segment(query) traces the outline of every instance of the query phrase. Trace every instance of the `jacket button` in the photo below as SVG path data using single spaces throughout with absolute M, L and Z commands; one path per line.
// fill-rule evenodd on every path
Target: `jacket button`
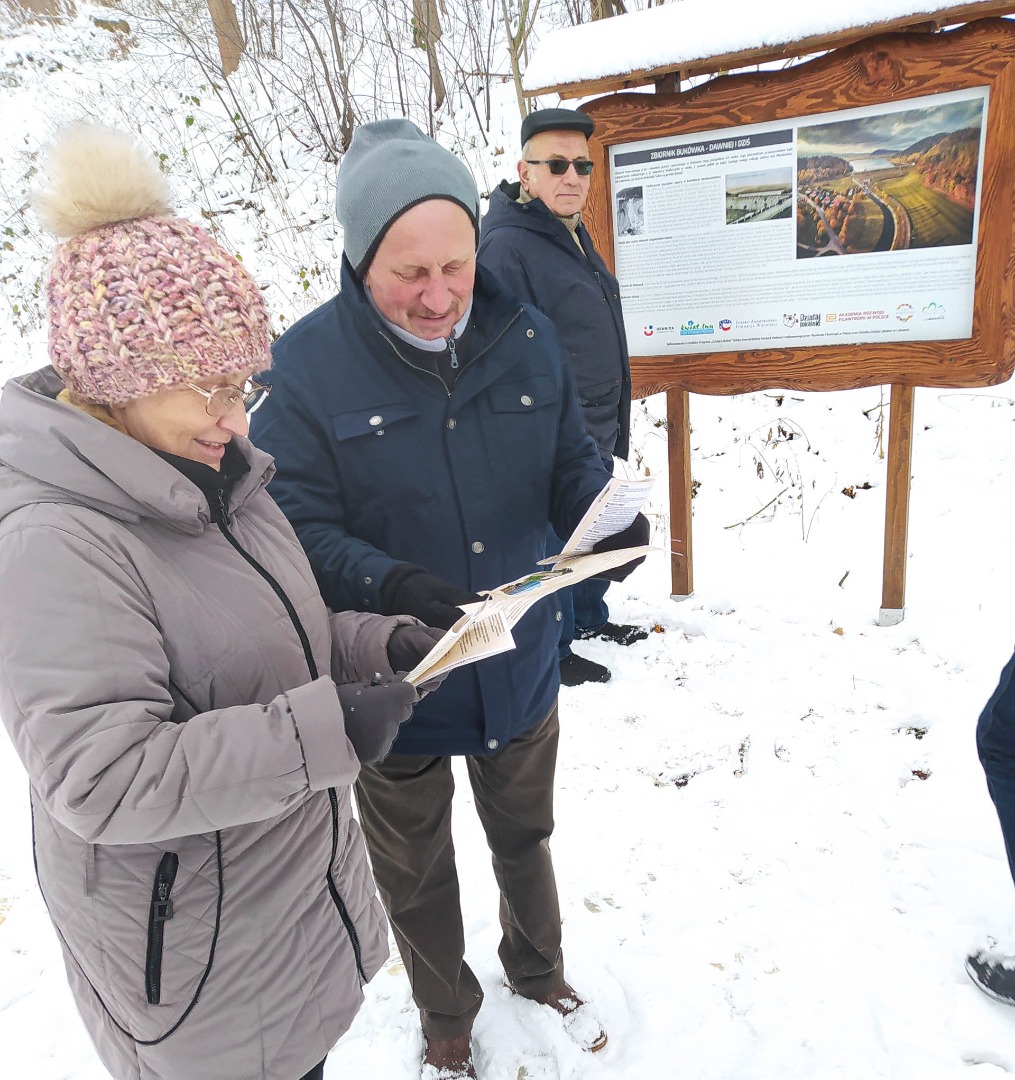
M 458 422 L 454 418 L 450 418 L 447 422 L 447 428 L 452 430 L 456 428 Z
M 379 415 L 374 415 L 369 418 L 368 423 L 372 426 L 376 426 L 380 425 L 383 421 L 383 417 Z
M 526 336 L 530 339 L 534 337 L 534 332 L 531 328 L 526 331 Z
M 379 436 L 383 436 L 385 432 L 383 428 L 376 430 L 375 435 Z
M 487 741 L 487 745 L 488 749 L 493 750 L 497 749 L 499 746 L 499 741 L 495 739 L 491 739 Z
M 372 584 L 372 577 L 368 576 L 367 575 L 364 579 L 364 583 L 368 585 Z
M 480 541 L 472 542 L 471 549 L 473 552 L 478 554 L 483 552 L 485 549 L 484 543 Z
M 557 609 L 555 617 L 557 622 L 561 622 L 563 617 L 561 611 Z
M 531 396 L 527 395 L 522 395 L 520 399 L 521 404 L 527 407 L 533 405 L 533 400 Z

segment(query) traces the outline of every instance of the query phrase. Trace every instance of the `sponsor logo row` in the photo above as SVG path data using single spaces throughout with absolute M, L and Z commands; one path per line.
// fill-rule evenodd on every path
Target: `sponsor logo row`
M 903 324 L 910 322 L 917 313 L 910 303 L 900 303 L 893 313 L 883 309 L 862 309 L 834 312 L 794 313 L 783 313 L 783 326 L 789 329 L 813 329 L 825 324 L 845 322 L 875 322 L 893 319 Z M 645 337 L 652 337 L 658 334 L 675 332 L 682 337 L 709 335 L 729 333 L 735 326 L 739 329 L 773 328 L 779 324 L 776 318 L 739 320 L 736 324 L 730 319 L 724 318 L 714 322 L 701 322 L 689 319 L 679 325 L 668 325 L 644 324 L 642 332 Z M 923 321 L 937 321 L 945 318 L 946 310 L 942 304 L 933 301 L 922 308 L 920 313 Z

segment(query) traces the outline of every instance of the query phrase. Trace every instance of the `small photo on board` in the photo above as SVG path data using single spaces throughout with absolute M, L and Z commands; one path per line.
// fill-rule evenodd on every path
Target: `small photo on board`
M 725 175 L 726 225 L 735 225 L 790 218 L 792 214 L 794 178 L 792 169 L 784 167 Z
M 642 186 L 633 186 L 619 190 L 616 195 L 616 211 L 617 233 L 618 237 L 642 235 L 644 229 L 644 195 Z

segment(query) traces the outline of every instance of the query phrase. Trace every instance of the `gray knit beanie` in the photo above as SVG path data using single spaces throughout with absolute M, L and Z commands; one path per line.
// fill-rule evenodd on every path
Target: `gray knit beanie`
M 368 123 L 356 129 L 339 168 L 335 213 L 344 230 L 344 250 L 357 275 L 363 277 L 384 235 L 395 219 L 418 203 L 434 198 L 446 198 L 460 205 L 469 215 L 478 233 L 479 197 L 475 182 L 465 163 L 421 132 L 408 119 L 398 118 Z

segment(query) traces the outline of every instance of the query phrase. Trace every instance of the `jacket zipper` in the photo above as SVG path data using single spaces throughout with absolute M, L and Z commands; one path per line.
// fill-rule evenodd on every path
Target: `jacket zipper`
M 349 936 L 352 945 L 357 970 L 362 984 L 366 984 L 367 980 L 362 964 L 362 951 L 355 925 L 334 879 L 332 870 L 337 852 L 338 838 L 339 812 L 337 794 L 333 788 L 328 789 L 331 807 L 332 823 L 332 850 L 327 877 L 327 882 L 330 894 Z
M 216 523 L 220 531 L 228 542 L 253 569 L 268 583 L 283 605 L 299 637 L 309 671 L 312 679 L 318 679 L 319 673 L 307 635 L 299 619 L 294 606 L 283 589 L 270 573 L 245 551 L 229 530 L 230 519 L 222 491 L 218 490 L 217 497 L 219 516 Z
M 383 330 L 378 330 L 380 335 L 388 344 L 399 360 L 414 370 L 421 373 L 439 379 L 450 399 L 451 391 L 439 374 L 413 363 L 401 353 L 395 343 Z M 521 316 L 523 310 L 519 308 L 494 339 L 490 342 L 473 357 L 471 364 L 473 364 L 494 347 Z M 452 336 L 447 341 L 452 354 L 452 367 L 457 367 L 458 363 L 454 344 L 455 336 L 453 331 Z
M 598 270 L 592 269 L 601 291 L 608 305 L 621 348 L 623 349 L 624 345 L 624 334 L 621 326 L 618 322 L 615 310 L 613 306 L 610 302 L 609 291 L 604 285 Z M 622 379 L 622 383 L 626 380 Z
M 149 916 L 146 961 L 146 994 L 149 1005 L 160 1005 L 165 923 L 173 918 L 173 905 L 171 894 L 178 868 L 179 858 L 175 852 L 165 852 L 162 856 L 154 878 Z
M 395 343 L 383 330 L 379 330 L 378 332 L 382 338 L 389 346 L 400 361 L 414 370 L 418 372 L 437 379 L 441 384 L 450 399 L 451 394 L 451 390 L 438 372 L 430 370 L 413 363 L 401 353 Z
M 300 639 L 311 678 L 318 679 L 319 673 L 308 637 L 293 604 L 281 586 L 270 573 L 245 551 L 229 530 L 230 519 L 221 490 L 217 494 L 219 517 L 216 523 L 223 536 L 240 555 L 269 585 L 281 601 Z M 329 892 L 345 927 L 354 953 L 357 971 L 363 984 L 367 981 L 362 964 L 362 949 L 356 928 L 332 874 L 338 846 L 339 822 L 338 798 L 334 788 L 328 788 L 331 809 L 332 825 L 332 847 L 326 877 Z

